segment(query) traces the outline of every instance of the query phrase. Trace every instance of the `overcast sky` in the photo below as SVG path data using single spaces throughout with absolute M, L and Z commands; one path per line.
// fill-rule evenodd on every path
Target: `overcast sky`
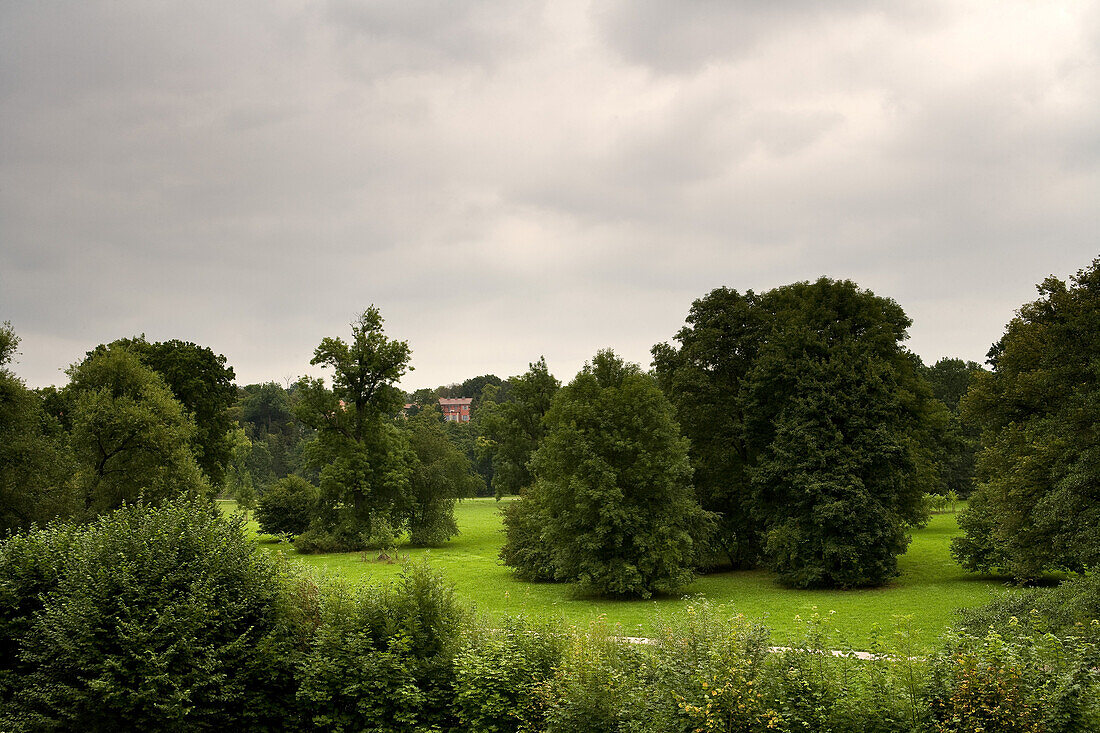
M 1100 252 L 1100 3 L 836 0 L 551 2 L 346 1 L 120 2 L 0 1 L 0 321 L 9 319 L 23 343 L 14 371 L 32 386 L 65 383 L 64 368 L 96 344 L 131 335 L 193 341 L 225 354 L 240 384 L 319 373 L 307 363 L 322 336 L 348 336 L 350 319 L 372 303 L 381 308 L 389 335 L 410 342 L 414 368 L 404 387 L 434 386 L 485 373 L 517 375 L 541 354 L 564 381 L 602 346 L 648 366 L 651 345 L 673 338 L 694 299 L 719 286 L 759 290 L 823 275 L 848 279 L 899 302 L 914 322 L 908 346 L 929 363 L 948 355 L 979 360 L 1046 275 L 1071 276 Z

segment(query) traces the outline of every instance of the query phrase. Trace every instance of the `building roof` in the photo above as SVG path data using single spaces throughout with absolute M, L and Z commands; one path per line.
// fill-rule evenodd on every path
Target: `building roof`
M 440 406 L 467 406 L 471 405 L 473 398 L 462 397 L 460 398 L 439 398 L 438 402 Z

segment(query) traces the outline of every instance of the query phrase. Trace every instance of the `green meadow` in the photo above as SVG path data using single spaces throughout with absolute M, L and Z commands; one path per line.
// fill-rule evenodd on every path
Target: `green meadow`
M 915 531 L 908 552 L 899 559 L 900 576 L 883 588 L 847 591 L 808 591 L 783 588 L 767 570 L 714 573 L 699 578 L 678 595 L 641 601 L 617 601 L 578 596 L 570 585 L 518 581 L 497 557 L 503 538 L 498 502 L 491 499 L 467 499 L 458 504 L 456 515 L 461 534 L 443 547 L 427 550 L 398 545 L 396 558 L 379 560 L 379 551 L 331 554 L 301 555 L 289 544 L 259 533 L 254 521 L 249 524 L 261 548 L 354 583 L 383 582 L 399 574 L 403 560 L 426 560 L 454 584 L 457 596 L 487 616 L 524 615 L 534 618 L 560 619 L 574 625 L 586 625 L 602 615 L 609 622 L 620 626 L 624 635 L 645 636 L 652 632 L 655 617 L 684 610 L 700 596 L 723 606 L 729 614 L 741 613 L 772 628 L 774 644 L 794 643 L 803 633 L 803 625 L 816 611 L 834 631 L 834 641 L 846 641 L 856 648 L 867 648 L 874 633 L 891 635 L 901 626 L 916 634 L 915 645 L 932 649 L 944 629 L 953 622 L 955 609 L 979 605 L 1004 589 L 1004 580 L 965 572 L 950 558 L 949 540 L 959 532 L 955 514 L 935 514 L 927 527 Z M 236 511 L 234 502 L 221 502 L 226 513 Z

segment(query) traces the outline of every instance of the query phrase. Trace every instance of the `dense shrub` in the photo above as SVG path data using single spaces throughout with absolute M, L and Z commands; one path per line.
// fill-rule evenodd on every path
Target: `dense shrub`
M 1078 625 L 1090 627 L 1095 620 L 1100 619 L 1100 572 L 1091 571 L 1072 578 L 1053 588 L 1031 588 L 1008 591 L 984 606 L 960 611 L 960 629 L 972 634 L 981 634 L 991 626 L 1005 625 L 1014 617 L 1019 620 L 1026 620 L 1028 628 L 1034 628 L 1043 633 L 1049 632 L 1059 634 L 1073 631 Z
M 299 535 L 306 530 L 316 509 L 319 493 L 318 488 L 303 478 L 292 475 L 279 480 L 270 486 L 260 499 L 255 512 L 255 517 L 262 531 L 269 534 L 286 534 Z
M 567 645 L 561 627 L 550 624 L 534 625 L 521 618 L 498 622 L 493 629 L 488 622 L 471 629 L 465 646 L 456 659 L 456 688 L 455 703 L 460 726 L 470 733 L 513 733 L 541 730 L 545 722 L 545 710 L 540 693 L 561 663 Z
M 944 733 L 978 733 L 982 731 L 1069 733 L 1100 730 L 1100 635 L 1095 627 L 1082 626 L 1075 632 L 1059 636 L 1036 633 L 1013 617 L 1009 623 L 997 629 L 992 627 L 982 636 L 963 634 L 950 639 L 944 651 L 934 658 L 928 695 L 935 730 Z
M 519 500 L 508 502 L 501 507 L 502 520 L 507 532 L 506 540 L 500 551 L 500 558 L 504 564 L 512 567 L 517 578 L 529 581 L 552 581 L 554 577 L 554 567 L 549 545 L 541 538 L 545 522 L 543 504 L 539 486 L 535 485 L 528 488 Z
M 141 506 L 126 507 L 83 529 L 51 529 L 6 541 L 0 554 L 0 576 L 7 593 L 1 608 L 7 659 L 19 659 L 7 684 L 0 728 L 47 730 L 135 728 L 191 730 L 230 726 L 243 729 L 266 729 L 289 719 L 293 676 L 288 653 L 297 644 L 297 632 L 288 619 L 282 574 L 241 532 L 241 518 L 230 523 L 215 516 L 208 502 L 179 500 L 156 510 Z M 31 562 L 29 550 L 40 554 L 38 563 Z
M 453 726 L 454 660 L 464 616 L 448 586 L 424 565 L 406 566 L 396 586 L 362 588 L 355 592 L 338 585 L 322 595 L 313 645 L 298 666 L 298 700 L 309 724 L 320 730 L 392 732 L 446 730 Z

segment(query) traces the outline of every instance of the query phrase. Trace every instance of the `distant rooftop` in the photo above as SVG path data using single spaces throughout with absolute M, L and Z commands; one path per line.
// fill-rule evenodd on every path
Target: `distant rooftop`
M 471 405 L 473 398 L 462 397 L 460 398 L 439 398 L 438 403 L 442 406 L 454 406 Z

